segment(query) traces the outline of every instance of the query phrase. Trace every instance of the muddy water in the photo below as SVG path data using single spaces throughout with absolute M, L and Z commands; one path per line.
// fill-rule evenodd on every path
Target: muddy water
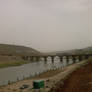
M 60 62 L 60 60 L 55 60 L 53 65 L 52 63 L 49 59 L 47 63 L 46 63 L 43 61 L 38 62 L 34 62 L 20 66 L 16 67 L 13 67 L 0 69 L 0 86 L 3 85 L 7 85 L 9 81 L 14 82 L 16 82 L 18 80 L 23 80 L 25 78 L 36 76 L 36 75 L 47 71 L 47 70 L 51 70 L 59 68 L 63 66 L 67 66 L 66 59 L 64 59 L 63 62 Z M 71 59 L 68 64 L 72 64 L 73 62 Z

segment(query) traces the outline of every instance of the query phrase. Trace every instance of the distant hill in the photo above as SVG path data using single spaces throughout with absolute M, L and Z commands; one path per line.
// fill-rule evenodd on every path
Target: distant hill
M 53 55 L 57 55 L 70 54 L 92 54 L 92 47 L 89 47 L 81 49 L 76 49 L 63 51 L 58 51 L 49 53 L 47 54 Z
M 0 44 L 0 54 L 3 55 L 37 55 L 42 54 L 40 52 L 32 48 L 24 46 L 13 45 L 5 44 Z

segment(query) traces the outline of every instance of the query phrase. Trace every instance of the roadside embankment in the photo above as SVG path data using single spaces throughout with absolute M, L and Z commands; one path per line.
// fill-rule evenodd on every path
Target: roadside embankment
M 68 76 L 67 76 L 65 80 L 61 80 L 55 85 L 56 86 L 52 88 L 50 92 L 92 92 L 92 59 L 90 60 L 80 68 L 73 72 Z

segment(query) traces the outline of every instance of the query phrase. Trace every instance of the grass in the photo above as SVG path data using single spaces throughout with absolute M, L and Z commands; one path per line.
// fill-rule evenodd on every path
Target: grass
M 9 67 L 18 66 L 29 63 L 29 61 L 9 61 L 5 62 L 0 62 L 0 68 L 4 68 Z

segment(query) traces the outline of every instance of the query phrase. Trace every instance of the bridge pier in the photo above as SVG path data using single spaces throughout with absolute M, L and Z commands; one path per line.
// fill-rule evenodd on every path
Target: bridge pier
M 92 58 L 92 54 L 91 53 L 88 57 L 88 58 Z
M 76 56 L 72 56 L 72 59 L 73 63 L 76 63 Z
M 63 57 L 61 56 L 59 56 L 60 60 L 61 63 L 63 61 Z
M 45 56 L 43 57 L 44 59 L 45 65 L 47 62 L 47 57 Z
M 66 56 L 67 65 L 69 62 L 69 56 Z
M 79 58 L 79 61 L 82 61 L 82 56 L 80 54 Z

